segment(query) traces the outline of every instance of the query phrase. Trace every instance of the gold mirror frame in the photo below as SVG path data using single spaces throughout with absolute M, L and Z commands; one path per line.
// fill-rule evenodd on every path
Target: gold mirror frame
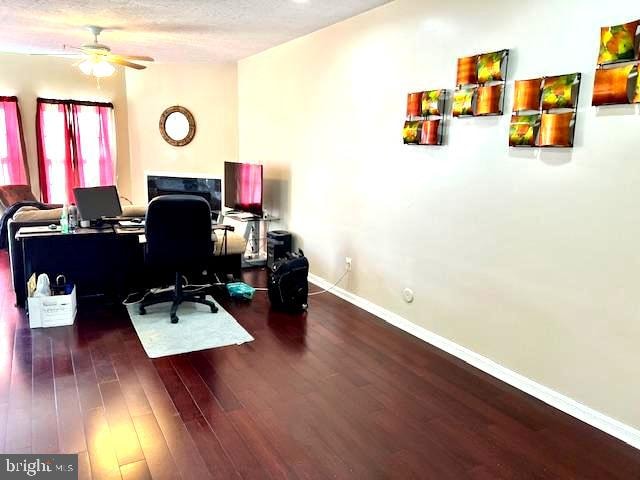
M 195 120 L 191 112 L 186 108 L 179 106 L 173 106 L 165 109 L 160 118 L 159 127 L 161 135 L 165 141 L 171 145 L 179 147 L 189 144 L 194 138 L 196 131 L 196 125 Z M 189 126 L 189 130 L 187 134 L 183 139 L 177 140 L 170 137 L 166 131 L 165 125 L 168 117 L 174 113 L 182 113 L 187 119 Z

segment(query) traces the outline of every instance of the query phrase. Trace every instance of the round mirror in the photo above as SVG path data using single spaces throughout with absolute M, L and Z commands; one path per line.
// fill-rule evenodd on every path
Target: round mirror
M 177 106 L 173 106 L 168 108 L 162 113 L 159 124 L 161 136 L 169 143 L 174 146 L 184 146 L 191 142 L 195 134 L 195 121 L 193 116 L 190 111 L 183 107 Z

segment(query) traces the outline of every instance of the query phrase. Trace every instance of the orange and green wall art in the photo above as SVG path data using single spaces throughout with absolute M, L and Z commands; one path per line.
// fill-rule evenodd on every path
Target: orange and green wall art
M 434 90 L 422 92 L 421 105 L 421 116 L 425 117 L 428 116 L 441 116 L 444 97 L 444 92 L 441 90 Z
M 453 100 L 453 117 L 461 117 L 502 115 L 503 111 L 504 87 L 506 79 L 509 50 L 500 51 L 460 58 L 458 60 L 456 83 L 457 87 Z
M 566 112 L 564 113 L 543 113 L 541 119 L 539 139 L 538 146 L 555 147 L 573 147 L 573 135 L 575 120 L 575 112 Z
M 419 127 L 421 122 L 417 121 L 405 121 L 403 132 L 403 140 L 405 144 L 418 144 L 418 139 Z
M 572 74 L 515 81 L 514 103 L 509 135 L 509 146 L 514 147 L 572 147 L 577 113 L 577 105 L 581 74 Z
M 501 81 L 505 80 L 506 74 L 506 58 L 508 54 L 507 50 L 484 54 L 478 56 L 477 65 L 477 75 L 478 83 L 483 84 L 494 81 Z
M 575 108 L 577 100 L 577 90 L 580 74 L 573 74 L 550 77 L 545 77 L 542 92 L 542 110 L 548 110 L 558 108 Z
M 478 62 L 478 56 L 463 57 L 458 59 L 457 74 L 456 85 L 460 86 L 476 84 L 478 83 L 478 72 L 477 68 Z
M 473 116 L 474 109 L 473 108 L 473 104 L 475 92 L 475 88 L 470 88 L 466 89 L 459 89 L 454 92 L 453 105 L 453 117 L 468 116 Z
M 596 70 L 592 103 L 593 106 L 613 105 L 640 103 L 640 83 L 638 79 L 638 65 L 628 65 L 614 68 L 605 68 Z
M 592 106 L 620 105 L 640 103 L 640 82 L 639 78 L 640 66 L 640 19 L 623 24 L 601 28 L 600 39 L 600 46 L 598 58 L 598 67 L 595 73 L 594 87 L 592 101 Z
M 639 56 L 640 32 L 640 20 L 636 20 L 625 24 L 605 27 L 601 27 L 600 40 L 600 48 L 598 60 L 598 65 L 604 65 L 621 62 L 637 60 Z
M 444 133 L 444 110 L 446 98 L 446 90 L 428 90 L 430 91 L 417 92 L 408 94 L 407 101 L 407 118 L 404 125 L 403 132 L 403 142 L 406 144 L 423 145 L 431 145 L 433 146 L 442 145 Z
M 536 114 L 537 115 L 513 115 L 511 121 L 509 139 L 510 146 L 520 146 L 535 147 L 540 120 L 540 116 Z
M 514 105 L 513 110 L 518 112 L 532 110 L 538 111 L 540 108 L 543 78 L 536 78 L 538 79 L 522 80 L 517 80 L 515 84 Z

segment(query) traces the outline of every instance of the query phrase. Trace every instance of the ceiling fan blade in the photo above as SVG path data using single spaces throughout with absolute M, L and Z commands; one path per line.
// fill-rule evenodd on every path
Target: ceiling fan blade
M 154 58 L 148 56 L 134 55 L 114 54 L 113 53 L 114 56 L 127 60 L 145 61 L 149 62 L 153 62 Z
M 83 53 L 89 55 L 96 55 L 105 56 L 110 55 L 110 52 L 105 50 L 101 48 L 81 47 L 77 49 Z
M 133 63 L 113 55 L 111 55 L 107 57 L 107 61 L 111 63 L 113 63 L 127 67 L 133 68 L 139 70 L 145 69 L 147 67 L 146 66 Z
M 79 57 L 83 55 L 80 53 L 29 53 L 30 56 L 45 56 L 60 57 L 64 58 L 73 57 Z

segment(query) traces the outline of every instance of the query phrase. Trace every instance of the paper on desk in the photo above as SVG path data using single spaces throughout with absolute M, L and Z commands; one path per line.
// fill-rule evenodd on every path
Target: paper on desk
M 118 222 L 120 227 L 134 228 L 139 227 L 137 228 L 144 227 L 145 224 L 144 221 L 140 222 L 136 222 L 128 220 L 122 220 Z

